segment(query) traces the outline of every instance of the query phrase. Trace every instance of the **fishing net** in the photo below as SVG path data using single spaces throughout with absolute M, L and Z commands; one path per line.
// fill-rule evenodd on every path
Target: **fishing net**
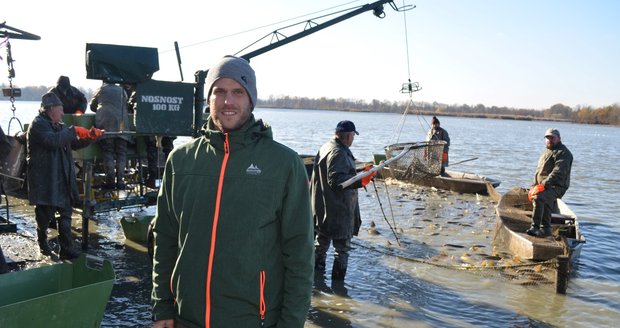
M 456 271 L 465 272 L 490 279 L 495 279 L 517 285 L 529 286 L 546 285 L 557 286 L 558 281 L 563 281 L 569 273 L 559 271 L 559 262 L 557 258 L 541 261 L 526 260 L 510 256 L 505 253 L 479 255 L 473 248 L 462 250 L 460 255 L 453 256 L 454 250 L 450 251 L 450 245 L 444 245 L 438 255 L 428 258 L 412 256 L 406 249 L 375 244 L 357 238 L 351 244 L 383 255 L 397 258 L 402 261 L 407 261 Z
M 399 157 L 388 165 L 393 178 L 400 180 L 408 180 L 433 176 L 438 176 L 441 172 L 443 151 L 446 141 L 429 141 L 427 142 L 405 143 L 393 144 L 385 147 L 386 157 L 387 160 L 395 157 Z

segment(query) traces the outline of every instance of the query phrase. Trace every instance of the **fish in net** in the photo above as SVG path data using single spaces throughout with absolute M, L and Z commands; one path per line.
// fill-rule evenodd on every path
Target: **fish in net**
M 429 141 L 412 143 L 399 143 L 390 145 L 385 147 L 386 159 L 397 158 L 388 165 L 393 178 L 400 180 L 410 180 L 418 178 L 423 178 L 440 175 L 441 171 L 443 150 L 446 143 L 445 141 L 439 141 L 433 140 Z

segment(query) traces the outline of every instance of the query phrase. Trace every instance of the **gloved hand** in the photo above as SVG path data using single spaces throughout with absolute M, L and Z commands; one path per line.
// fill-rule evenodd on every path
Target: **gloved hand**
M 89 131 L 90 136 L 92 140 L 95 140 L 101 137 L 105 131 L 101 129 L 96 128 L 93 126 L 92 126 Z
M 102 135 L 104 131 L 96 128 L 94 126 L 90 128 L 90 130 L 83 127 L 77 126 L 73 127 L 75 128 L 76 133 L 80 139 L 95 140 L 102 136 Z
M 377 172 L 375 171 L 363 178 L 361 180 L 362 187 L 365 187 L 373 179 Z M 364 168 L 364 171 L 368 171 L 371 170 L 372 166 L 368 166 Z
M 89 139 L 89 130 L 83 127 L 77 126 L 75 126 L 75 131 L 79 139 Z
M 528 194 L 528 198 L 530 202 L 533 201 L 533 196 L 545 190 L 545 189 L 544 185 L 540 184 L 534 186 L 529 190 Z

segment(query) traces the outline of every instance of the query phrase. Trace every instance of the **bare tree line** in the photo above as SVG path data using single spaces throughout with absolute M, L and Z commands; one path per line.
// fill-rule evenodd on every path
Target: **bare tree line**
M 452 105 L 435 102 L 414 102 L 410 104 L 408 102 L 386 101 L 375 100 L 368 102 L 363 100 L 322 98 L 314 98 L 283 96 L 277 97 L 271 96 L 267 99 L 259 99 L 258 107 L 275 108 L 304 109 L 337 110 L 346 111 L 371 112 L 402 113 L 406 110 L 410 113 L 451 116 L 532 120 L 551 120 L 590 124 L 620 125 L 620 102 L 605 107 L 597 108 L 590 106 L 581 106 L 574 108 L 560 104 L 556 104 L 544 110 L 514 108 L 482 105 L 471 106 L 466 104 L 456 104 Z
M 616 103 L 603 107 L 595 108 L 591 106 L 580 106 L 573 108 L 560 104 L 556 104 L 546 109 L 540 110 L 479 105 L 472 106 L 465 104 L 456 104 L 450 105 L 437 102 L 417 102 L 409 103 L 405 101 L 385 101 L 373 100 L 369 102 L 357 99 L 331 98 L 315 98 L 284 96 L 269 96 L 269 99 L 259 99 L 257 106 L 268 108 L 308 109 L 372 112 L 402 113 L 406 110 L 411 113 L 434 115 L 453 116 L 531 120 L 553 120 L 589 124 L 620 125 L 620 103 Z M 31 86 L 22 88 L 22 96 L 18 99 L 29 101 L 39 101 L 41 97 L 50 87 L 42 86 Z M 94 90 L 79 88 L 89 100 L 92 96 Z M 9 97 L 2 97 L 1 100 L 9 100 Z M 8 88 L 6 84 L 2 84 L 1 88 Z

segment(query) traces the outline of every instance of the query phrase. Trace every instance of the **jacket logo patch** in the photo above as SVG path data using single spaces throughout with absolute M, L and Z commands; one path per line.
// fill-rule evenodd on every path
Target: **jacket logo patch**
M 246 170 L 246 173 L 250 175 L 259 175 L 261 174 L 261 170 L 256 165 L 252 163 Z

